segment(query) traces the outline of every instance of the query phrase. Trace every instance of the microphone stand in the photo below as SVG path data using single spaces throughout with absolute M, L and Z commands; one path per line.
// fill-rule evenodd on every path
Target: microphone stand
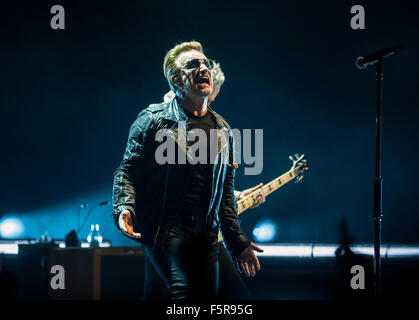
M 95 208 L 99 206 L 102 206 L 111 204 L 111 203 L 107 201 L 104 201 L 97 203 L 92 206 L 88 212 L 81 226 L 78 226 L 76 233 L 78 234 L 84 227 L 90 215 Z
M 381 173 L 381 148 L 382 120 L 382 98 L 383 70 L 382 65 L 383 59 L 381 59 L 376 65 L 377 97 L 376 129 L 376 175 L 374 183 L 374 222 L 375 226 L 374 243 L 374 295 L 378 298 L 381 294 L 381 258 L 380 254 L 381 238 L 382 208 L 382 183 L 383 181 Z
M 383 183 L 381 168 L 381 145 L 382 123 L 382 100 L 383 68 L 383 59 L 394 54 L 404 46 L 400 44 L 385 49 L 365 57 L 359 57 L 356 61 L 356 66 L 360 69 L 364 69 L 370 65 L 376 65 L 377 97 L 376 130 L 376 175 L 374 183 L 374 212 L 373 216 L 374 220 L 374 295 L 378 298 L 381 294 L 381 258 L 380 254 L 381 238 L 382 208 L 382 181 Z

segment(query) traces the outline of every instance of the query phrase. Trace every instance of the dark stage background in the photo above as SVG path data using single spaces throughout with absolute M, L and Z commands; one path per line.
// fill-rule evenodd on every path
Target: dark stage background
M 220 62 L 227 79 L 213 107 L 236 128 L 264 129 L 264 170 L 259 176 L 244 176 L 243 165 L 238 169 L 237 188 L 241 189 L 270 180 L 288 170 L 291 164 L 287 156 L 296 152 L 308 154 L 310 169 L 301 185 L 290 184 L 270 196 L 262 207 L 242 215 L 242 227 L 250 236 L 255 225 L 261 218 L 270 218 L 280 226 L 274 242 L 336 242 L 340 240 L 339 222 L 346 217 L 350 233 L 356 241 L 373 241 L 373 182 L 375 174 L 375 68 L 359 71 L 354 66 L 355 58 L 402 42 L 406 48 L 384 62 L 383 164 L 384 198 L 383 242 L 418 242 L 418 192 L 416 183 L 418 95 L 418 7 L 414 1 L 240 1 L 194 1 L 108 1 L 5 1 L 1 3 L 0 97 L 1 181 L 0 218 L 18 217 L 25 226 L 20 238 L 37 238 L 46 230 L 52 238 L 62 238 L 76 226 L 76 212 L 79 205 L 111 200 L 113 173 L 122 158 L 129 127 L 141 109 L 152 103 L 160 102 L 168 86 L 161 69 L 165 52 L 177 43 L 194 39 L 203 43 L 206 54 Z M 95 209 L 80 235 L 86 237 L 90 223 L 100 223 L 102 236 L 116 245 L 133 245 L 132 241 L 125 238 L 114 228 L 110 205 Z M 56 4 L 62 4 L 66 11 L 66 30 L 50 29 L 50 7 Z M 357 4 L 363 5 L 366 13 L 366 30 L 352 30 L 350 8 Z M 87 212 L 86 208 L 81 213 L 82 220 Z

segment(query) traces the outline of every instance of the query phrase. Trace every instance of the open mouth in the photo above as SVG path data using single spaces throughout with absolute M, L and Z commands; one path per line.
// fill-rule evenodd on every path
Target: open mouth
M 207 76 L 205 76 L 201 78 L 198 80 L 199 85 L 200 84 L 208 84 L 208 85 L 210 84 L 209 79 L 209 77 Z

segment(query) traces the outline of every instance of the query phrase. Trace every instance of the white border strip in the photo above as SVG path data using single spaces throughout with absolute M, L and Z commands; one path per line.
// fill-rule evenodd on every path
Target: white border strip
M 315 245 L 301 244 L 268 245 L 256 244 L 265 251 L 262 253 L 255 253 L 259 256 L 264 257 L 298 257 L 311 258 L 332 257 L 336 256 L 335 252 L 340 247 L 337 245 L 331 245 L 319 244 Z M 419 257 L 419 246 L 386 245 L 382 245 L 380 249 L 381 256 L 384 258 L 399 257 Z M 357 254 L 374 255 L 374 245 L 354 245 L 350 247 L 352 251 Z
M 256 244 L 265 251 L 262 253 L 255 253 L 259 256 L 264 257 L 293 257 L 310 258 L 335 257 L 335 253 L 339 246 L 335 245 L 317 244 L 318 245 L 300 244 L 268 245 Z M 387 245 L 382 245 L 380 252 L 381 252 L 382 257 L 386 258 L 397 257 L 419 257 L 419 246 L 413 246 Z M 370 255 L 374 255 L 374 247 L 371 245 L 355 245 L 350 247 L 354 253 Z M 0 253 L 9 254 L 18 254 L 18 243 L 0 243 Z M 59 248 L 65 248 L 65 243 L 59 243 Z M 103 243 L 103 247 L 110 247 L 109 243 Z M 88 243 L 82 243 L 82 247 L 88 247 Z

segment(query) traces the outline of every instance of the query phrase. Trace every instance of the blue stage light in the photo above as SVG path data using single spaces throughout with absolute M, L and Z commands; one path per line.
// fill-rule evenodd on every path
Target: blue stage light
M 24 228 L 22 223 L 19 219 L 15 218 L 4 218 L 0 223 L 0 236 L 3 238 L 15 238 L 19 236 L 23 233 Z
M 257 242 L 268 242 L 273 240 L 277 232 L 277 227 L 275 223 L 273 221 L 269 220 L 264 220 L 257 223 L 253 231 L 253 234 Z

